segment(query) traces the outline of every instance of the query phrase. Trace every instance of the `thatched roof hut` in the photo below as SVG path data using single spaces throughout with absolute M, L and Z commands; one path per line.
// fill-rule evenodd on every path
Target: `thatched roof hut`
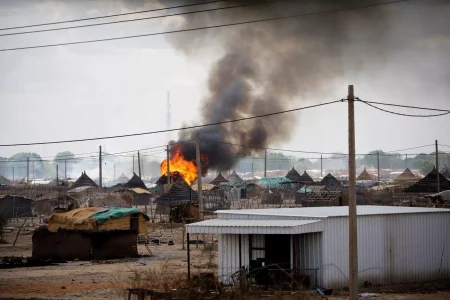
M 81 187 L 98 187 L 98 185 L 84 172 L 82 172 L 81 176 L 73 183 L 69 189 L 70 190 Z
M 301 176 L 301 177 L 300 181 L 304 183 L 314 183 L 314 181 L 306 171 L 304 171 L 304 172 Z
M 2 176 L 0 176 L 0 184 L 4 185 L 8 185 L 12 184 L 12 182 L 6 178 Z
M 374 179 L 366 170 L 366 169 L 365 167 L 363 171 L 356 179 L 356 180 L 360 180 L 363 181 L 361 180 L 373 181 Z
M 126 187 L 129 188 L 138 188 L 147 189 L 146 185 L 145 184 L 139 176 L 135 173 L 133 173 L 133 177 L 126 183 Z
M 121 184 L 125 184 L 131 180 L 123 174 L 125 173 L 123 173 L 117 178 L 116 182 Z
M 219 173 L 216 178 L 211 181 L 210 184 L 217 185 L 219 185 L 221 183 L 228 182 L 228 180 L 224 177 L 223 176 L 221 173 Z
M 242 183 L 244 182 L 242 178 L 240 177 L 239 176 L 234 170 L 230 176 L 229 175 L 228 181 L 232 183 Z
M 403 182 L 414 182 L 418 181 L 418 178 L 413 174 L 409 168 L 405 169 L 406 170 L 394 179 L 394 182 L 402 183 Z
M 403 190 L 407 193 L 433 193 L 437 191 L 437 179 L 438 173 L 435 167 L 434 169 L 423 178 L 414 184 Z M 442 191 L 446 190 L 450 190 L 450 180 L 446 179 L 442 174 L 439 174 L 440 190 Z
M 334 176 L 330 173 L 324 177 L 321 181 L 320 184 L 325 186 L 329 188 L 332 187 L 342 187 L 342 186 L 341 182 L 337 180 Z
M 88 208 L 80 208 L 63 213 L 53 214 L 48 220 L 48 229 L 52 232 L 56 232 L 60 229 L 75 230 L 93 230 L 97 231 L 118 230 L 136 230 L 138 233 L 147 234 L 147 222 L 149 221 L 149 217 L 135 208 L 109 207 L 105 208 L 95 207 L 90 207 Z
M 294 167 L 286 174 L 286 176 L 285 177 L 292 181 L 294 181 L 298 182 L 302 180 L 302 176 L 296 171 Z

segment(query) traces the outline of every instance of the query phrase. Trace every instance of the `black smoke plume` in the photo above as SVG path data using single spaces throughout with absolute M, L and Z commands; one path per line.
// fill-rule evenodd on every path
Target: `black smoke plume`
M 201 123 L 211 123 L 274 112 L 302 106 L 310 99 L 316 102 L 331 100 L 328 95 L 335 93 L 336 87 L 349 71 L 353 74 L 376 72 L 386 64 L 387 53 L 397 50 L 405 44 L 411 44 L 411 23 L 394 21 L 406 9 L 418 16 L 424 11 L 431 9 L 426 5 L 400 3 L 316 14 L 284 20 L 168 35 L 167 37 L 177 49 L 194 58 L 200 59 L 205 52 L 215 52 L 220 56 L 210 68 L 206 96 L 202 102 Z M 203 172 L 211 169 L 219 171 L 231 169 L 238 159 L 262 151 L 254 148 L 233 146 L 224 143 L 266 147 L 282 143 L 290 139 L 297 121 L 300 117 L 300 113 L 290 113 L 281 115 L 180 132 L 179 141 L 194 139 L 199 133 L 201 153 L 209 156 Z M 327 11 L 386 2 L 382 1 L 297 1 L 282 1 L 213 12 L 185 15 L 179 24 L 168 26 L 172 29 L 191 28 L 283 16 Z M 445 14 L 441 14 L 440 18 L 428 19 L 429 27 L 441 28 L 434 36 L 448 31 L 444 25 Z M 189 160 L 195 161 L 195 141 L 181 145 L 182 153 Z M 186 10 L 192 10 L 247 3 L 251 1 L 227 1 Z M 448 8 L 444 1 L 431 1 L 434 12 Z M 167 6 L 192 3 L 199 1 L 171 1 L 160 1 Z M 405 30 L 393 40 L 391 31 L 400 29 Z M 351 67 L 347 66 L 346 59 L 351 61 Z

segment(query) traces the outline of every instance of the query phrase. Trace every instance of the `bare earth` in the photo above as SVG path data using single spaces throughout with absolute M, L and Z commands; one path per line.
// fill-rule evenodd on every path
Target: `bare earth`
M 137 272 L 143 272 L 150 269 L 159 270 L 166 268 L 168 264 L 179 272 L 187 272 L 186 251 L 182 249 L 183 235 L 181 224 L 171 229 L 169 225 L 162 229 L 150 227 L 150 231 L 156 233 L 172 234 L 175 240 L 175 245 L 150 246 L 154 256 L 135 259 L 130 259 L 94 262 L 80 261 L 69 262 L 52 266 L 25 268 L 4 269 L 0 270 L 0 299 L 126 299 L 124 289 L 132 286 Z M 377 287 L 363 291 L 382 293 L 376 299 L 416 300 L 421 299 L 428 300 L 437 300 L 450 299 L 450 283 L 441 283 L 416 286 Z M 32 249 L 31 234 L 20 235 L 14 248 L 12 245 L 18 229 L 4 236 L 9 243 L 0 245 L 0 257 L 9 256 L 31 256 Z M 205 269 L 208 259 L 202 250 L 203 246 L 191 245 L 192 273 Z M 339 294 L 318 299 L 348 299 L 346 292 L 337 292 Z M 304 293 L 303 294 L 293 295 L 289 299 L 317 299 Z M 139 245 L 138 250 L 141 255 L 149 254 L 143 245 Z M 211 236 L 201 237 L 198 238 L 207 240 L 212 238 Z M 272 299 L 281 297 L 273 295 Z M 217 257 L 212 262 L 217 263 Z

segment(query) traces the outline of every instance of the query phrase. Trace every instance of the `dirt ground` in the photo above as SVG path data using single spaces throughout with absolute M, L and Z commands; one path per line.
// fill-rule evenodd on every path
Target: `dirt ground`
M 153 276 L 158 277 L 159 272 L 164 272 L 170 276 L 171 272 L 186 272 L 187 268 L 186 250 L 183 250 L 183 235 L 182 224 L 171 227 L 167 224 L 163 227 L 150 225 L 150 234 L 157 234 L 172 235 L 176 245 L 151 245 L 150 248 L 153 253 L 151 258 L 143 245 L 138 246 L 139 253 L 144 256 L 139 258 L 107 261 L 74 261 L 51 266 L 7 269 L 0 269 L 0 299 L 126 299 L 125 289 L 132 287 L 137 281 L 136 276 L 149 270 L 156 270 Z M 374 292 L 381 293 L 376 299 L 417 300 L 437 300 L 450 299 L 450 283 L 434 283 L 415 286 L 398 286 L 374 287 L 361 292 Z M 5 238 L 9 243 L 0 245 L 0 257 L 10 256 L 23 257 L 31 256 L 32 249 L 31 234 L 20 234 L 15 247 L 11 246 L 17 234 L 17 228 L 11 233 L 5 234 Z M 206 270 L 208 263 L 212 262 L 211 270 L 216 270 L 217 256 L 212 257 L 199 246 L 191 245 L 192 272 L 194 273 Z M 346 292 L 338 291 L 336 295 L 324 297 L 311 296 L 306 292 L 285 297 L 277 296 L 267 297 L 274 299 L 326 299 L 335 300 L 348 298 Z M 200 236 L 199 239 L 211 240 L 212 236 Z M 11 224 L 7 226 L 20 226 L 20 224 Z

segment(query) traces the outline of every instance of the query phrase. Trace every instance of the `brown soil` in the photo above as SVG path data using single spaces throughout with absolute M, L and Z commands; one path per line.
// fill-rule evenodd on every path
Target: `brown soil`
M 135 279 L 136 273 L 145 272 L 151 269 L 162 273 L 168 265 L 179 272 L 187 272 L 186 251 L 182 249 L 183 236 L 182 225 L 178 224 L 171 229 L 169 225 L 165 227 L 150 225 L 150 234 L 160 234 L 173 235 L 175 242 L 173 246 L 163 245 L 150 247 L 154 257 L 143 257 L 136 259 L 130 259 L 106 261 L 74 261 L 51 266 L 7 269 L 0 270 L 0 299 L 119 299 L 125 299 L 125 288 L 133 287 L 136 283 Z M 450 283 L 433 283 L 419 285 L 372 287 L 366 291 L 371 292 L 380 292 L 380 296 L 373 299 L 420 300 L 437 300 L 450 299 Z M 9 244 L 0 244 L 0 257 L 9 256 L 31 256 L 32 247 L 30 234 L 19 235 L 18 241 L 13 248 L 12 243 L 17 233 L 17 229 L 11 233 L 4 235 Z M 191 245 L 192 273 L 204 271 L 208 260 L 202 246 Z M 317 299 L 303 293 L 289 296 L 273 296 L 268 298 L 277 299 Z M 348 299 L 348 294 L 338 291 L 337 295 L 328 296 L 328 300 Z M 144 255 L 148 253 L 144 246 L 138 245 L 139 254 Z M 199 236 L 199 239 L 211 240 L 212 236 Z M 217 256 L 213 262 L 217 265 Z M 142 262 L 146 265 L 141 265 L 136 262 Z

